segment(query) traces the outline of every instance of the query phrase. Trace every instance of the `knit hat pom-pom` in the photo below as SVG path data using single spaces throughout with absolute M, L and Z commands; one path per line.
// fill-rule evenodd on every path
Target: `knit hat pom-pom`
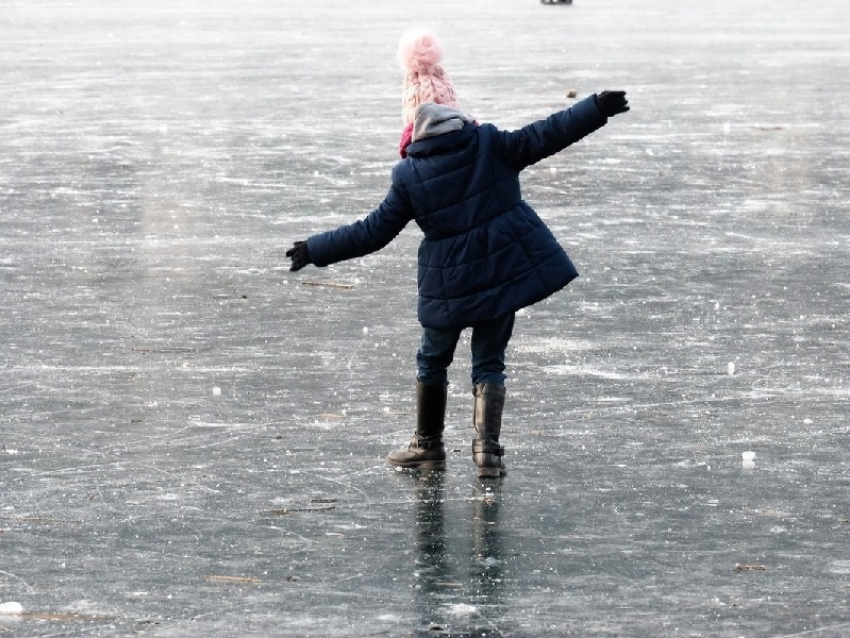
M 414 73 L 427 73 L 440 64 L 442 57 L 442 48 L 435 34 L 429 30 L 415 29 L 407 32 L 400 39 L 398 54 L 398 59 L 402 70 L 405 74 Z

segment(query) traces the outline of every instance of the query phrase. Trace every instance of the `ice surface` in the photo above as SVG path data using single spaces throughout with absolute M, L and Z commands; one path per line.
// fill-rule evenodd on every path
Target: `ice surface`
M 848 636 L 848 416 L 850 380 L 847 176 L 850 172 L 849 4 L 841 0 L 716 2 L 585 0 L 553 8 L 535 0 L 270 2 L 221 0 L 127 2 L 8 2 L 0 16 L 0 283 L 0 601 L 21 603 L 24 614 L 0 617 L 0 635 L 28 636 L 549 636 L 759 638 Z M 627 89 L 633 109 L 581 143 L 523 174 L 524 194 L 567 248 L 582 274 L 567 290 L 519 314 L 511 349 L 504 435 L 510 473 L 502 483 L 479 484 L 469 458 L 472 401 L 466 337 L 452 369 L 448 414 L 449 467 L 444 476 L 413 476 L 386 468 L 384 454 L 410 439 L 414 418 L 416 228 L 407 229 L 381 253 L 330 268 L 290 274 L 284 254 L 293 241 L 364 215 L 385 195 L 400 133 L 397 37 L 416 23 L 433 27 L 443 39 L 446 65 L 465 107 L 481 120 L 516 127 L 599 89 Z M 742 466 L 746 449 L 758 450 L 758 471 Z

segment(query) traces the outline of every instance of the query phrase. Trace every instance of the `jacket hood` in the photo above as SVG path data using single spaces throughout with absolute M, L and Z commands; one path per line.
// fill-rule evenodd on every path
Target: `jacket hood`
M 421 104 L 416 108 L 412 134 L 412 141 L 414 142 L 460 130 L 467 124 L 473 121 L 468 115 L 458 109 L 430 102 L 426 102 Z

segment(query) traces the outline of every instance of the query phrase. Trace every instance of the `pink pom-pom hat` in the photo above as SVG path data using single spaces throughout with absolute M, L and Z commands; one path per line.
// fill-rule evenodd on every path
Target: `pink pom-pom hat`
M 407 32 L 401 37 L 398 52 L 398 58 L 404 77 L 402 91 L 402 120 L 406 127 L 413 122 L 415 110 L 420 103 L 432 102 L 458 109 L 462 109 L 450 78 L 441 65 L 443 51 L 439 41 L 433 32 L 425 29 L 415 29 Z

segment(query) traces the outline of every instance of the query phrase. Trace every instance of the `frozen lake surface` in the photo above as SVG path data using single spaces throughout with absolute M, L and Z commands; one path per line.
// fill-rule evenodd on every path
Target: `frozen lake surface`
M 145 2 L 7 2 L 0 18 L 0 282 L 0 637 L 71 636 L 327 636 L 841 638 L 850 635 L 849 319 L 850 5 L 845 0 L 716 2 L 589 0 L 551 7 L 535 0 L 393 1 L 152 0 Z M 408 440 L 413 424 L 417 228 L 411 227 L 383 251 L 362 260 L 290 274 L 284 253 L 294 240 L 365 216 L 385 195 L 400 133 L 400 75 L 394 57 L 399 34 L 425 23 L 444 41 L 446 65 L 465 107 L 478 119 L 513 129 L 600 89 L 626 89 L 633 109 L 570 150 L 525 171 L 524 194 L 561 240 L 583 275 L 568 289 L 520 314 L 511 348 L 503 440 L 510 472 L 502 482 L 478 482 L 471 460 L 472 410 L 466 343 L 451 372 L 448 427 L 449 469 L 440 476 L 395 473 L 382 457 Z

